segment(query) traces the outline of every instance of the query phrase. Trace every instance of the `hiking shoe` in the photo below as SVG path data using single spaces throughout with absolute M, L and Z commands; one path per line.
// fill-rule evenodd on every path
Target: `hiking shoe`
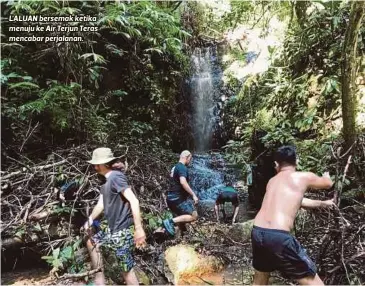
M 167 232 L 172 236 L 176 235 L 175 234 L 175 229 L 173 221 L 171 219 L 167 219 L 163 221 L 163 225 Z

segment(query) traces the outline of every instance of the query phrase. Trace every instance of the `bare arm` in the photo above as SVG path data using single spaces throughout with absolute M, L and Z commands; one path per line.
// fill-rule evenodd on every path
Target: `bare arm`
M 88 221 L 84 224 L 83 228 L 86 230 L 87 229 L 93 224 L 93 220 L 94 220 L 99 217 L 102 213 L 104 209 L 103 199 L 103 195 L 100 194 L 100 196 L 97 203 L 88 219 Z
M 130 188 L 128 188 L 121 194 L 128 200 L 130 204 L 133 217 L 134 221 L 134 224 L 136 229 L 140 227 L 142 227 L 141 218 L 140 212 L 139 201 L 133 192 Z
M 215 207 L 214 207 L 217 219 L 217 222 L 219 222 L 219 205 L 217 204 L 215 204 Z
M 335 204 L 333 200 L 328 200 L 324 201 L 308 199 L 309 198 L 303 198 L 301 205 L 301 207 L 310 209 L 317 208 L 325 208 L 330 207 Z
M 309 172 L 305 174 L 306 175 L 308 183 L 308 187 L 315 189 L 329 189 L 332 187 L 333 183 L 328 173 L 326 173 L 321 177 L 320 177 L 313 173 Z
M 141 216 L 140 212 L 139 201 L 131 189 L 131 188 L 127 187 L 122 194 L 128 201 L 129 201 L 134 221 L 135 229 L 135 240 L 136 246 L 137 248 L 142 247 L 146 244 L 145 240 L 146 236 L 142 226 Z
M 93 220 L 99 217 L 102 213 L 104 209 L 103 199 L 103 195 L 100 195 L 99 199 L 91 214 L 91 216 Z
M 235 205 L 234 213 L 232 221 L 232 225 L 236 220 L 236 218 L 238 214 L 239 208 L 238 204 L 236 207 Z

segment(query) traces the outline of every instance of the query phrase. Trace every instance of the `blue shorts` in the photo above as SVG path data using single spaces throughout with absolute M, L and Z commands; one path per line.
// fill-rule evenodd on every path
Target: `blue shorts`
M 299 279 L 310 276 L 315 276 L 317 271 L 316 267 L 312 260 L 308 256 L 306 251 L 292 235 L 288 232 L 283 230 L 269 229 L 254 226 L 251 234 L 253 254 L 253 266 L 257 271 L 264 272 L 271 272 L 275 270 L 279 270 L 285 278 L 294 279 Z
M 195 210 L 195 209 L 194 205 L 192 201 L 188 199 L 185 200 L 180 202 L 175 200 L 171 200 L 167 199 L 167 204 L 174 216 L 178 216 L 187 214 L 191 215 Z

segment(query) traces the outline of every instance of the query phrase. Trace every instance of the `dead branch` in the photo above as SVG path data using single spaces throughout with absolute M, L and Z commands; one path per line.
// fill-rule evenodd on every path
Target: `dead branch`
M 343 187 L 348 170 L 349 166 L 350 165 L 352 156 L 350 155 L 348 158 L 347 163 L 345 167 L 342 179 L 342 183 L 339 189 L 337 190 L 336 191 L 334 195 L 334 201 L 337 202 L 337 206 L 341 205 L 340 204 L 340 198 L 342 193 Z
M 86 272 L 74 274 L 68 274 L 68 273 L 61 276 L 57 279 L 69 279 L 82 278 L 88 276 L 92 276 L 90 275 L 96 274 L 96 273 L 101 271 L 101 270 L 100 266 L 99 268 L 91 270 Z
M 56 162 L 54 163 L 41 166 L 37 166 L 35 167 L 29 168 L 30 171 L 35 172 L 47 169 L 53 167 L 61 165 L 65 163 L 67 161 L 65 160 L 61 160 L 63 161 Z M 14 176 L 24 173 L 25 170 L 19 170 L 6 175 L 2 177 L 2 181 L 7 180 Z
M 350 258 L 344 261 L 345 263 L 346 264 L 350 262 L 355 260 L 360 257 L 365 257 L 365 252 L 362 252 L 354 255 Z M 328 273 L 332 273 L 342 268 L 343 266 L 344 265 L 339 265 L 337 266 L 332 269 L 328 271 Z

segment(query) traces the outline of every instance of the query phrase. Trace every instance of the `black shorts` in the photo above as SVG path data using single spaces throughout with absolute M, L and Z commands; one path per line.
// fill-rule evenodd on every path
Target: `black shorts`
M 251 234 L 253 253 L 253 266 L 257 271 L 264 272 L 271 272 L 275 270 L 280 271 L 285 278 L 295 279 L 299 279 L 310 276 L 315 276 L 317 270 L 315 265 L 306 253 L 306 251 L 292 235 L 288 232 L 283 230 L 269 229 L 254 226 Z
M 223 204 L 227 202 L 233 203 L 231 204 L 236 207 L 239 205 L 238 197 L 238 193 L 233 192 L 229 191 L 225 191 L 220 193 L 216 200 L 216 204 Z

